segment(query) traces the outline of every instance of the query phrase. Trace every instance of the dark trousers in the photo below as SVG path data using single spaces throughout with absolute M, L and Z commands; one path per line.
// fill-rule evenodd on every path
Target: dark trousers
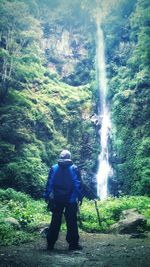
M 55 243 L 57 241 L 61 225 L 61 221 L 63 212 L 64 210 L 65 220 L 66 218 L 67 232 L 66 239 L 70 246 L 75 246 L 78 244 L 79 238 L 77 220 L 77 204 L 75 203 L 70 204 L 70 203 L 67 204 L 57 203 L 55 208 L 52 214 L 52 217 L 50 226 L 48 230 L 47 237 L 47 242 L 49 246 L 53 246 Z

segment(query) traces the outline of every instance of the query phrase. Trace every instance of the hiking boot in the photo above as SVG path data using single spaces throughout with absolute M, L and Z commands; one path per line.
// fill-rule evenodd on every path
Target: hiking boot
M 82 250 L 84 248 L 82 246 L 78 244 L 79 245 L 69 245 L 69 251 Z

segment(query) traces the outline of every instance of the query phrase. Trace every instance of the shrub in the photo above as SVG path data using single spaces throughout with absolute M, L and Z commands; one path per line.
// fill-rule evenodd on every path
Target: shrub
M 101 222 L 99 226 L 96 210 L 95 207 L 94 202 L 93 200 L 89 201 L 85 200 L 83 206 L 81 207 L 81 211 L 80 216 L 82 221 L 81 228 L 84 230 L 91 232 L 101 232 L 109 230 L 110 226 L 118 221 L 123 210 L 129 209 L 131 208 L 135 208 L 139 211 L 138 212 L 142 214 L 146 217 L 147 221 L 147 226 L 149 229 L 150 225 L 150 200 L 148 197 L 140 196 L 123 196 L 125 197 L 115 198 L 108 198 L 107 200 L 103 201 L 97 201 L 97 204 L 100 216 L 100 220 Z

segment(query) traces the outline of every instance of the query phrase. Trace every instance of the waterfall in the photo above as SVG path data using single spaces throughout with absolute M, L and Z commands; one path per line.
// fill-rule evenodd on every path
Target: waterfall
M 107 86 L 106 69 L 105 60 L 105 53 L 104 40 L 103 31 L 101 27 L 101 23 L 99 18 L 97 16 L 97 54 L 96 52 L 97 60 L 97 65 L 98 85 L 100 97 L 99 115 L 101 123 L 100 136 L 101 152 L 98 159 L 98 171 L 96 176 L 97 180 L 97 195 L 101 198 L 99 199 L 103 199 L 107 198 L 107 182 L 110 169 L 108 158 L 108 139 L 109 131 L 110 127 L 109 112 L 106 102 Z

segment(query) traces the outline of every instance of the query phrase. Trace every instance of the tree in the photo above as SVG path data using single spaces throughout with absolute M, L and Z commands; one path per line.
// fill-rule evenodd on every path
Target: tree
M 24 54 L 29 54 L 29 50 L 30 50 L 36 47 L 36 42 L 40 39 L 41 35 L 40 23 L 30 14 L 28 7 L 25 3 L 17 1 L 18 2 L 0 1 L 0 26 L 1 30 L 0 35 L 0 69 L 1 73 L 0 77 L 1 89 L 1 96 L 4 97 L 7 93 L 9 86 L 14 80 L 14 74 L 19 63 L 23 58 Z M 16 78 L 19 80 L 19 77 Z M 24 63 L 26 62 L 21 62 Z

